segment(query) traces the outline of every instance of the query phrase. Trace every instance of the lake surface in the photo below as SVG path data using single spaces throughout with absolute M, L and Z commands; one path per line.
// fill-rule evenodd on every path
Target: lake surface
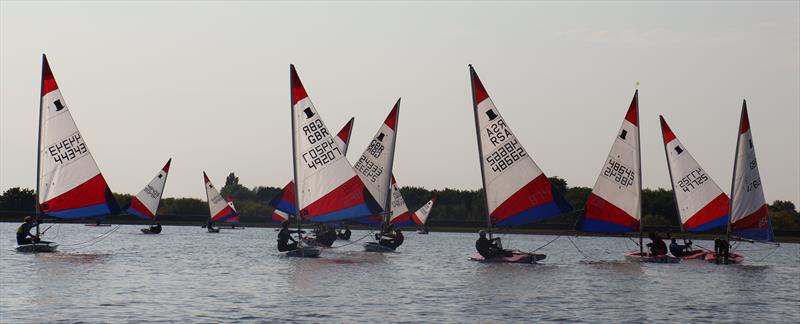
M 0 228 L 0 323 L 54 322 L 356 322 L 720 322 L 795 323 L 800 315 L 800 244 L 783 244 L 778 248 L 762 244 L 739 244 L 738 251 L 747 257 L 745 264 L 724 266 L 689 260 L 678 264 L 637 264 L 623 261 L 622 252 L 637 248 L 631 240 L 622 238 L 561 237 L 538 252 L 549 255 L 541 265 L 485 264 L 465 260 L 474 248 L 475 234 L 455 233 L 407 234 L 406 242 L 397 253 L 382 254 L 362 252 L 362 242 L 324 251 L 320 259 L 285 258 L 277 254 L 274 229 L 252 228 L 210 234 L 200 227 L 165 226 L 162 235 L 140 235 L 138 226 L 89 227 L 75 224 L 55 225 L 45 236 L 61 244 L 59 254 L 22 254 L 14 252 L 16 223 L 1 223 Z M 541 235 L 503 235 L 505 247 L 532 251 L 557 237 Z M 367 231 L 353 231 L 353 240 L 366 236 Z M 711 242 L 697 241 L 704 247 L 714 246 Z

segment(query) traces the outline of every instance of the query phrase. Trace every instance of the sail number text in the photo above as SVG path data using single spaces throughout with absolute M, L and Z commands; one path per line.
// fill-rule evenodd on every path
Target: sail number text
M 384 170 L 379 166 L 365 156 L 363 154 L 354 166 L 354 170 L 372 182 L 376 182 L 378 177 L 382 174 Z
M 88 151 L 88 150 L 80 134 L 77 133 L 52 145 L 48 147 L 46 151 L 50 154 L 54 161 L 54 162 L 62 164 L 85 155 Z
M 690 192 L 701 185 L 709 180 L 709 178 L 705 172 L 700 168 L 696 168 L 698 169 L 693 170 L 687 175 L 679 180 L 678 181 L 678 185 L 682 191 L 686 192 Z
M 310 144 L 314 144 L 319 141 L 329 136 L 328 132 L 320 119 L 317 119 L 305 125 L 302 128 L 304 134 L 307 138 Z
M 498 147 L 486 157 L 486 161 L 490 166 L 492 171 L 499 173 L 502 172 L 527 155 L 525 151 L 516 139 L 514 139 Z
M 635 176 L 634 170 L 629 168 L 610 157 L 609 158 L 603 171 L 602 175 L 622 186 L 626 187 L 630 187 L 634 184 Z
M 308 168 L 316 170 L 336 160 L 343 155 L 333 138 L 328 138 L 327 140 L 320 142 L 314 141 L 317 145 L 305 152 L 301 155 Z

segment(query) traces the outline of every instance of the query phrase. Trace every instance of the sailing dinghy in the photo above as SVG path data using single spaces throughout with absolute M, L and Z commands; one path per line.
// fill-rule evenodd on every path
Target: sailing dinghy
M 290 65 L 290 93 L 292 132 L 292 149 L 295 190 L 294 195 L 298 212 L 297 223 L 298 231 L 301 230 L 301 219 L 313 222 L 335 222 L 376 213 L 379 207 L 367 191 L 364 184 L 346 159 L 345 154 L 325 125 L 307 93 L 295 69 L 294 65 Z M 302 236 L 296 250 L 288 251 L 286 256 L 307 257 L 319 257 L 320 249 L 302 245 Z
M 421 228 L 416 232 L 419 234 L 428 234 L 428 230 L 426 226 L 427 219 L 434 204 L 437 197 L 432 197 L 428 202 L 417 210 L 411 217 L 413 221 L 416 225 Z
M 227 199 L 227 203 L 234 212 L 237 215 L 234 217 L 230 217 L 224 220 L 224 224 L 225 223 L 229 225 L 229 227 L 224 227 L 225 230 L 226 229 L 235 229 L 242 230 L 246 228 L 244 227 L 236 227 L 236 226 L 240 221 L 240 217 L 234 203 L 233 197 L 229 195 Z M 222 229 L 223 227 L 218 227 Z
M 727 225 L 729 212 L 729 198 L 693 157 L 685 146 L 680 142 L 663 117 L 660 115 L 660 120 L 666 158 L 676 205 L 681 222 L 681 228 L 683 232 L 700 233 L 716 229 Z M 676 256 L 682 259 L 701 259 L 705 257 L 706 251 L 699 249 L 695 249 Z
M 161 231 L 161 225 L 156 223 L 157 212 L 165 186 L 171 162 L 171 157 L 154 178 L 137 195 L 133 197 L 129 206 L 126 210 L 131 214 L 151 222 L 151 227 L 140 229 L 143 234 L 159 234 Z
M 765 242 L 773 241 L 774 237 L 756 157 L 749 120 L 747 112 L 746 101 L 743 101 L 738 134 L 731 189 L 730 210 L 730 219 L 727 225 L 727 235 L 726 239 L 729 243 L 731 237 L 742 240 Z M 723 264 L 734 263 L 741 263 L 744 259 L 743 255 L 736 253 L 730 252 L 728 257 L 719 256 L 714 252 L 708 252 L 705 257 L 706 261 Z
M 399 192 L 395 182 L 394 191 L 392 184 L 392 173 L 397 133 L 397 126 L 399 117 L 400 99 L 398 99 L 371 141 L 353 168 L 366 187 L 369 193 L 378 203 L 381 210 L 382 228 L 389 224 L 393 205 L 393 191 Z M 367 252 L 391 252 L 397 248 L 381 245 L 377 242 L 368 242 L 363 246 Z
M 66 219 L 101 218 L 107 215 L 119 213 L 119 207 L 115 199 L 87 146 L 84 137 L 80 133 L 54 77 L 45 55 L 42 55 L 42 64 L 41 93 L 39 112 L 39 122 L 36 194 L 37 198 L 36 219 L 36 236 L 42 235 L 39 228 L 42 216 Z M 15 249 L 21 252 L 55 252 L 59 244 L 52 242 L 40 241 L 36 243 L 19 245 Z
M 547 177 L 537 165 L 513 133 L 488 94 L 471 64 L 470 73 L 476 132 L 484 195 L 487 208 L 487 231 L 491 240 L 493 227 L 505 227 L 534 222 L 557 216 L 572 211 L 572 207 L 552 185 Z M 545 258 L 545 254 L 537 254 L 520 251 L 514 251 L 512 256 L 486 259 L 475 251 L 467 257 L 472 261 L 495 262 L 531 263 Z
M 639 262 L 674 263 L 680 260 L 669 255 L 653 256 L 644 251 L 642 239 L 641 206 L 642 187 L 641 178 L 641 154 L 639 120 L 638 89 L 630 104 L 607 158 L 592 190 L 586 202 L 584 214 L 580 216 L 576 227 L 579 231 L 607 233 L 622 233 L 639 230 L 639 251 L 625 252 L 624 256 L 627 260 Z
M 210 216 L 209 220 L 206 227 L 209 233 L 219 233 L 220 229 L 210 226 L 215 222 L 225 222 L 234 219 L 238 222 L 239 215 L 232 207 L 220 194 L 216 187 L 210 181 L 205 172 L 203 174 Z

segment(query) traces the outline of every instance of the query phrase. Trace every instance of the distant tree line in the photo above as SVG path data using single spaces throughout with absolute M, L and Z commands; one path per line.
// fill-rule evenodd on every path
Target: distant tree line
M 430 221 L 439 224 L 472 222 L 477 223 L 485 222 L 485 203 L 482 190 L 460 190 L 456 189 L 430 190 L 419 187 L 403 187 L 401 191 L 408 207 L 413 212 L 434 196 L 438 198 L 430 216 Z M 248 188 L 240 184 L 234 173 L 230 173 L 226 179 L 225 185 L 220 191 L 223 197 L 233 199 L 238 212 L 244 217 L 252 219 L 269 218 L 273 209 L 267 203 L 280 192 L 281 188 L 262 186 Z M 672 190 L 658 189 L 644 189 L 642 195 L 643 222 L 648 226 L 679 226 Z M 545 220 L 542 224 L 575 224 L 592 189 L 585 187 L 569 187 L 566 181 L 557 177 L 549 178 L 553 184 L 575 208 L 576 212 Z M 776 230 L 787 230 L 796 231 L 800 230 L 800 214 L 793 202 L 777 200 L 768 206 L 773 226 Z M 209 215 L 207 201 L 193 198 L 164 198 L 160 204 L 158 213 L 162 215 Z M 6 190 L 0 197 L 0 211 L 32 211 L 35 204 L 34 190 L 16 187 Z M 130 203 L 132 194 L 114 194 L 122 209 Z

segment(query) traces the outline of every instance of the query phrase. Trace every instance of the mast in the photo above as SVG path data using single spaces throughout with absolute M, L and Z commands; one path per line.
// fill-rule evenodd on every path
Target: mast
M 490 239 L 492 234 L 491 231 L 492 225 L 488 208 L 488 195 L 486 188 L 484 165 L 483 156 L 482 145 L 480 133 L 477 107 L 478 103 L 476 102 L 475 91 L 475 82 L 474 78 L 475 74 L 474 68 L 469 63 L 470 73 L 470 86 L 472 93 L 473 108 L 475 124 L 477 144 L 479 153 L 479 159 L 481 174 L 481 180 L 484 193 L 484 201 L 487 223 L 487 228 L 489 232 L 489 237 Z
M 203 174 L 204 174 L 204 186 L 206 186 L 205 191 L 206 191 L 207 203 L 209 211 L 209 222 L 211 222 L 213 217 L 213 212 L 211 208 L 211 202 L 208 193 L 208 187 L 207 189 L 208 184 L 205 183 L 206 179 L 210 185 L 210 183 L 211 183 L 207 176 L 207 175 L 204 170 Z
M 394 134 L 392 142 L 391 156 L 389 160 L 389 166 L 388 170 L 390 175 L 387 179 L 386 185 L 387 194 L 385 202 L 386 210 L 385 209 L 384 224 L 390 224 L 392 214 L 391 209 L 392 195 L 393 165 L 395 153 L 395 146 L 397 137 L 397 133 L 399 121 L 399 114 L 400 104 L 401 98 L 399 98 L 395 105 L 396 110 L 394 111 L 395 115 L 395 121 Z
M 37 163 L 36 174 L 36 182 L 35 204 L 36 232 L 37 238 L 40 234 L 40 230 L 39 225 L 41 216 L 41 212 L 39 204 L 40 190 L 41 154 L 41 139 L 42 125 L 43 93 L 42 95 L 45 69 L 47 62 L 44 52 L 42 55 L 42 69 L 40 82 L 39 101 L 39 119 L 37 139 L 36 159 Z
M 667 161 L 669 176 L 670 174 L 670 181 L 673 194 L 674 203 L 678 218 L 681 230 L 681 232 L 684 232 L 683 222 L 680 214 L 680 210 L 678 205 L 678 201 L 677 194 L 675 190 L 669 154 L 667 148 L 667 144 L 666 139 L 664 136 L 664 126 L 666 125 L 666 121 L 664 120 L 663 116 L 659 115 L 662 135 L 662 140 L 664 144 L 664 150 Z
M 639 236 L 639 240 L 640 254 L 643 253 L 643 225 L 642 202 L 642 174 L 641 151 L 641 141 L 640 130 L 641 128 L 639 114 L 638 88 L 636 89 L 635 94 L 636 111 L 637 127 L 637 152 L 638 174 L 639 179 L 638 184 L 639 199 L 638 200 L 637 207 L 639 214 L 640 220 Z
M 163 186 L 161 191 L 159 194 L 158 202 L 157 206 L 158 206 L 160 206 L 160 203 L 163 196 L 163 192 L 165 188 L 169 172 L 165 172 L 164 181 L 164 186 Z M 153 222 L 155 224 L 157 219 L 158 207 L 156 207 L 156 211 L 153 211 L 154 215 Z M 167 163 L 167 165 L 171 165 L 171 158 L 172 160 L 171 156 Z
M 746 101 L 747 100 L 743 99 L 742 113 L 740 115 L 740 123 L 738 128 L 737 126 L 737 137 L 736 148 L 734 158 L 734 163 L 731 184 L 730 198 L 729 207 L 729 213 L 727 226 L 726 233 L 726 241 L 730 242 L 730 237 L 731 223 L 733 219 L 733 211 L 734 195 L 736 179 L 738 160 L 739 154 L 739 150 L 741 135 L 741 129 L 743 121 L 744 116 L 744 112 L 746 108 Z
M 293 178 L 295 184 L 294 189 L 295 206 L 296 210 L 295 215 L 297 223 L 298 237 L 298 248 L 302 248 L 302 239 L 300 231 L 301 229 L 301 203 L 299 199 L 298 182 L 297 150 L 296 135 L 296 124 L 294 106 L 293 97 L 294 73 L 291 72 L 294 70 L 293 64 L 290 64 L 290 100 L 292 147 Z

